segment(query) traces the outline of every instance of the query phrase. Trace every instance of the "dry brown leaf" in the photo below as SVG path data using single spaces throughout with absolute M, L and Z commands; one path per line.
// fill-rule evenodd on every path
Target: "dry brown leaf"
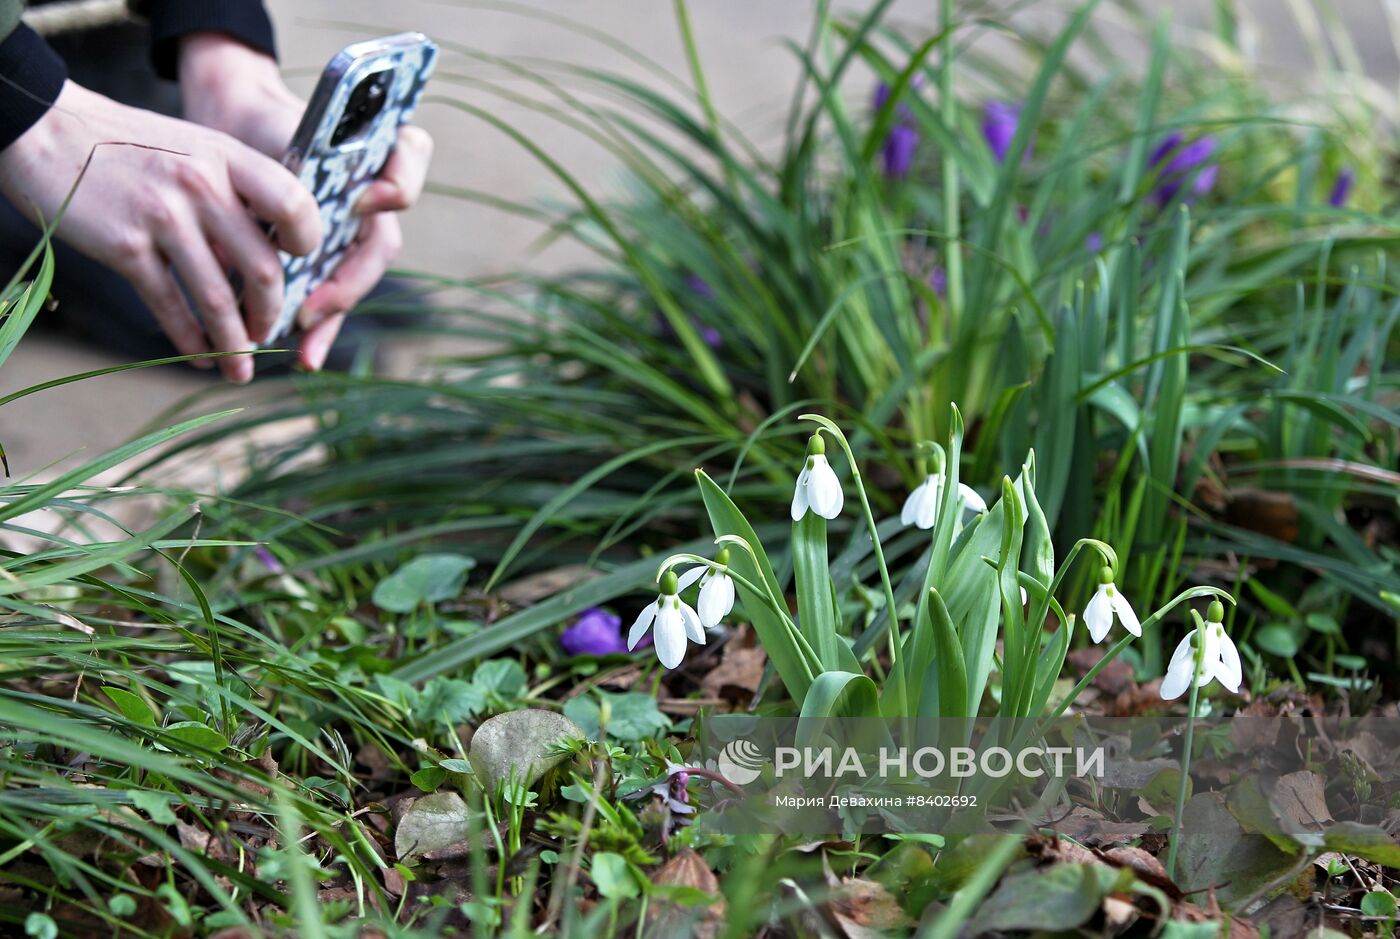
M 1139 838 L 1151 830 L 1151 826 L 1145 822 L 1119 822 L 1111 821 L 1083 806 L 1078 806 L 1067 816 L 1055 822 L 1053 826 L 1059 833 L 1086 845 L 1097 846 L 1120 844 Z
M 1104 691 L 1113 696 L 1117 696 L 1130 689 L 1134 682 L 1132 666 L 1124 659 L 1116 658 L 1105 666 L 1095 677 L 1091 685 Z M 1066 657 L 1066 664 L 1072 667 L 1079 676 L 1085 675 L 1104 658 L 1106 651 L 1096 646 L 1072 650 Z
M 744 702 L 755 694 L 760 684 L 767 658 L 762 646 L 741 646 L 737 636 L 725 644 L 720 663 L 702 678 L 700 684 L 702 692 L 709 696 Z
M 652 883 L 661 885 L 689 887 L 717 896 L 714 901 L 702 909 L 664 902 L 656 904 L 648 916 L 647 935 L 659 938 L 687 934 L 700 939 L 713 939 L 723 924 L 727 908 L 716 876 L 704 859 L 694 849 L 684 848 L 658 869 L 651 877 Z
M 910 921 L 893 896 L 883 884 L 860 878 L 848 878 L 837 887 L 827 904 L 832 917 L 848 939 L 862 939 L 886 935 L 891 930 L 902 929 L 910 925 Z
M 1299 517 L 1297 507 L 1292 493 L 1243 488 L 1230 492 L 1230 500 L 1225 512 L 1225 519 L 1227 523 L 1246 530 L 1260 533 L 1286 543 L 1291 543 L 1297 540 L 1299 529 Z
M 1139 911 L 1133 903 L 1111 895 L 1105 897 L 1102 902 L 1102 908 L 1106 926 L 1116 931 L 1124 928 L 1138 917 Z
M 213 861 L 228 861 L 228 855 L 221 840 L 210 831 L 177 820 L 176 827 L 181 846 L 186 849 L 204 855 Z
M 1332 820 L 1325 798 L 1325 779 L 1319 774 L 1309 771 L 1301 771 L 1278 777 L 1268 788 L 1267 794 L 1274 812 L 1283 820 L 1300 826 L 1300 830 L 1310 830 Z
M 576 564 L 563 566 L 521 578 L 501 588 L 496 594 L 500 599 L 517 606 L 525 606 L 554 595 L 568 587 L 572 587 L 597 577 L 601 572 L 586 565 Z

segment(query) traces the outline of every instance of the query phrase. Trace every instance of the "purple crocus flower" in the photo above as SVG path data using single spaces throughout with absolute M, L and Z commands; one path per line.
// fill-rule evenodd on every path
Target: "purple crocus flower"
M 253 552 L 255 558 L 272 574 L 278 576 L 285 574 L 285 568 L 277 558 L 265 545 L 259 544 L 254 547 Z
M 907 175 L 912 167 L 914 158 L 921 137 L 914 127 L 904 124 L 900 124 L 891 129 L 882 148 L 882 156 L 885 175 L 892 179 L 899 179 Z
M 1101 233 L 1097 231 L 1093 231 L 1086 237 L 1085 244 L 1086 250 L 1096 255 L 1103 247 L 1103 238 Z
M 1152 167 L 1161 167 L 1159 179 L 1155 191 L 1156 202 L 1163 207 L 1171 203 L 1189 180 L 1188 199 L 1207 194 L 1213 186 L 1220 170 L 1218 165 L 1210 162 L 1216 148 L 1216 141 L 1208 135 L 1185 144 L 1181 132 L 1172 132 L 1152 152 L 1149 162 Z
M 560 643 L 565 652 L 571 655 L 583 655 L 602 656 L 628 652 L 622 633 L 620 617 L 599 608 L 590 608 L 582 613 L 574 624 L 561 634 Z
M 902 178 L 909 173 L 920 141 L 920 135 L 917 129 L 913 112 L 907 105 L 901 103 L 896 106 L 896 118 L 894 126 L 890 130 L 882 147 L 882 159 L 885 175 L 892 179 Z M 872 100 L 872 106 L 877 112 L 887 106 L 892 89 L 882 81 L 877 87 Z M 917 89 L 922 83 L 922 76 L 915 76 L 909 87 Z
M 982 126 L 984 139 L 998 163 L 1005 161 L 1018 128 L 1021 110 L 1019 105 L 998 101 L 990 101 L 985 104 Z
M 927 282 L 939 298 L 946 298 L 947 290 L 947 271 L 940 265 L 933 268 L 929 275 Z
M 1343 168 L 1337 175 L 1329 196 L 1328 202 L 1331 207 L 1340 208 L 1345 205 L 1355 181 L 1355 172 L 1350 168 Z
M 685 279 L 686 285 L 694 295 L 705 300 L 711 300 L 715 298 L 715 293 L 711 285 L 704 278 L 699 275 L 694 273 L 689 273 Z

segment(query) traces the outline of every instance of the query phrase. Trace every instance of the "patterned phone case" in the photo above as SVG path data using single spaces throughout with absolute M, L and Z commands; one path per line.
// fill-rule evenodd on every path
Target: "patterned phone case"
M 399 127 L 411 118 L 435 64 L 438 47 L 421 33 L 411 32 L 351 44 L 336 55 L 324 70 L 283 162 L 316 197 L 322 217 L 322 241 L 314 252 L 301 258 L 280 252 L 285 278 L 284 306 L 267 344 L 283 339 L 294 328 L 296 315 L 308 294 L 329 278 L 354 242 L 360 228 L 360 217 L 351 211 L 360 196 L 382 170 L 396 142 Z M 393 71 L 383 106 L 362 132 L 337 144 L 332 139 L 352 93 L 363 78 L 389 69 Z

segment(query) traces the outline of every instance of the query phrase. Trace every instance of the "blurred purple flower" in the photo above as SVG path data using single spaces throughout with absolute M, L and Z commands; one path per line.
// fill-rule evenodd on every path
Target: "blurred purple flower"
M 947 290 L 947 271 L 941 266 L 936 266 L 931 272 L 928 278 L 928 283 L 938 297 L 945 298 Z
M 1216 148 L 1215 139 L 1207 135 L 1183 145 L 1185 136 L 1179 132 L 1172 132 L 1152 152 L 1149 162 L 1152 167 L 1162 167 L 1154 194 L 1159 206 L 1165 207 L 1174 200 L 1188 181 L 1190 185 L 1185 197 L 1189 199 L 1208 193 L 1215 183 L 1219 169 L 1218 165 L 1210 162 Z
M 1350 168 L 1344 168 L 1338 173 L 1328 199 L 1329 205 L 1335 208 L 1340 208 L 1345 205 L 1355 182 L 1355 172 Z
M 602 656 L 628 652 L 622 633 L 620 617 L 599 608 L 590 608 L 582 613 L 574 624 L 562 633 L 560 640 L 561 647 L 570 655 L 583 655 Z M 649 644 L 651 638 L 647 638 L 641 645 Z
M 1006 102 L 990 101 L 985 104 L 982 126 L 983 135 L 997 162 L 1004 162 L 1018 129 L 1021 110 L 1019 105 Z
M 885 175 L 893 180 L 906 176 L 912 167 L 914 158 L 920 139 L 918 131 L 912 126 L 901 124 L 891 129 L 882 148 L 882 156 Z
M 689 273 L 685 279 L 686 285 L 691 292 L 702 299 L 707 300 L 711 300 L 715 298 L 715 293 L 712 287 L 704 278 L 699 275 L 694 273 Z
M 1086 249 L 1091 253 L 1097 254 L 1103 248 L 1103 238 L 1101 233 L 1097 231 L 1092 231 L 1086 238 L 1085 245 Z
M 253 552 L 254 556 L 271 574 L 279 576 L 286 573 L 285 568 L 272 552 L 265 545 L 259 544 L 254 547 Z
M 697 299 L 707 302 L 715 300 L 716 295 L 714 289 L 703 277 L 693 272 L 685 275 L 684 282 L 686 286 Z M 718 350 L 723 346 L 723 337 L 719 329 L 704 324 L 698 317 L 692 316 L 691 321 L 699 332 L 701 338 L 711 349 Z M 667 339 L 676 339 L 676 333 L 668 319 L 658 313 L 661 334 Z
M 895 122 L 888 133 L 881 150 L 884 171 L 887 178 L 896 179 L 906 176 L 911 169 L 920 140 L 920 135 L 916 126 L 914 113 L 906 104 L 898 103 L 895 110 Z M 873 110 L 879 111 L 887 106 L 892 89 L 882 81 L 876 88 L 872 101 Z M 922 76 L 915 76 L 908 87 L 915 90 L 922 85 Z

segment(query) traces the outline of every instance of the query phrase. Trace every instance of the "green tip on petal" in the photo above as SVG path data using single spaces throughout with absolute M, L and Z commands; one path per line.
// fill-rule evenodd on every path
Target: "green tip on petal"
M 730 562 L 730 557 L 731 557 L 729 548 L 727 546 L 720 549 L 714 561 L 721 566 L 727 566 Z
M 678 579 L 673 571 L 667 570 L 662 576 L 659 582 L 660 591 L 662 595 L 671 596 L 678 594 Z
M 1113 584 L 1113 572 L 1111 568 L 1107 566 L 1102 566 L 1100 573 L 1100 584 Z
M 1224 616 L 1224 608 L 1222 603 L 1218 600 L 1213 600 L 1208 607 L 1207 616 L 1208 622 L 1217 623 L 1222 623 Z
M 817 433 L 810 436 L 807 451 L 809 455 L 822 455 L 825 451 L 825 445 L 821 433 Z

